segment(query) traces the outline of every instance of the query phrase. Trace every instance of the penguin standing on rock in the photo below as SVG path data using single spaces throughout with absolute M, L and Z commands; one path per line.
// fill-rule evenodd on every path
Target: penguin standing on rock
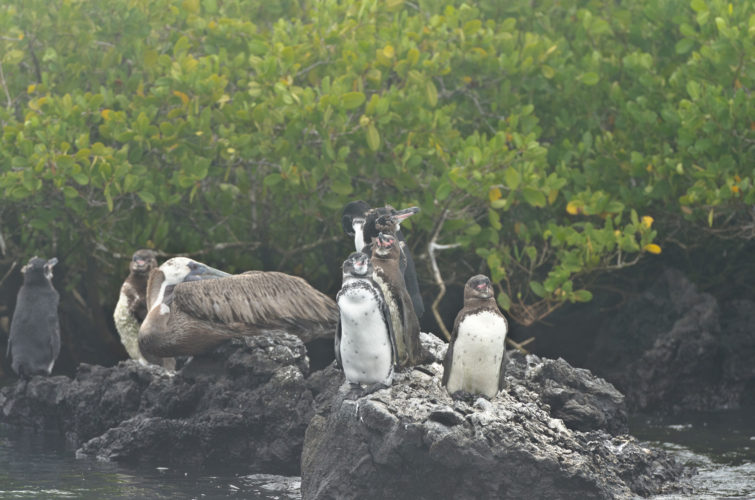
M 395 340 L 397 356 L 396 364 L 398 368 L 411 367 L 421 362 L 421 350 L 419 338 L 419 323 L 399 268 L 399 256 L 400 252 L 398 240 L 394 235 L 379 233 L 378 237 L 374 238 L 371 262 L 374 267 L 373 278 L 381 290 L 389 311 Z
M 122 285 L 119 298 L 113 314 L 114 322 L 122 343 L 131 359 L 136 360 L 143 364 L 148 364 L 146 360 L 139 349 L 138 342 L 139 327 L 147 315 L 146 293 L 150 270 L 157 268 L 156 254 L 153 250 L 145 249 L 139 249 L 133 255 L 129 267 L 130 273 Z
M 355 252 L 350 255 L 343 265 L 343 285 L 336 298 L 340 316 L 335 338 L 335 352 L 337 363 L 343 369 L 346 379 L 353 384 L 357 384 L 390 386 L 393 378 L 396 354 L 392 322 L 388 306 L 379 287 L 372 278 L 373 268 L 369 256 L 361 252 Z
M 59 295 L 52 284 L 52 268 L 57 262 L 57 257 L 47 261 L 34 256 L 22 270 L 24 281 L 18 293 L 16 305 L 11 321 L 7 352 L 7 356 L 12 359 L 12 370 L 22 378 L 27 378 L 39 374 L 49 375 L 59 354 L 61 345 L 58 313 Z
M 493 398 L 503 387 L 505 368 L 505 340 L 508 329 L 507 320 L 500 311 L 495 299 L 492 284 L 485 275 L 476 275 L 468 280 L 464 289 L 464 306 L 455 319 L 452 336 L 444 362 L 443 384 L 451 394 L 461 391 Z
M 354 238 L 356 252 L 364 252 L 371 256 L 372 250 L 372 242 L 380 232 L 395 235 L 398 239 L 401 252 L 399 264 L 401 272 L 417 318 L 421 318 L 424 312 L 424 304 L 420 292 L 415 266 L 410 252 L 400 228 L 400 223 L 407 218 L 419 212 L 419 207 L 412 207 L 401 210 L 396 210 L 390 205 L 383 207 L 373 208 L 361 199 L 347 204 L 344 208 L 342 216 L 342 227 L 345 233 Z

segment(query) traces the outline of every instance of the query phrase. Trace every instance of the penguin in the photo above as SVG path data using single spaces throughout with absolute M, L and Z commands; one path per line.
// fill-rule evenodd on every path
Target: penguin
M 503 388 L 505 369 L 505 340 L 508 329 L 508 322 L 499 309 L 495 299 L 491 281 L 485 275 L 475 275 L 468 280 L 464 289 L 464 306 L 456 317 L 450 343 L 444 361 L 444 372 L 442 382 L 451 395 L 459 391 L 474 394 L 480 394 L 491 399 Z
M 342 368 L 346 379 L 354 385 L 369 385 L 380 384 L 384 386 L 390 386 L 393 380 L 396 349 L 392 322 L 389 309 L 380 288 L 373 279 L 373 268 L 369 256 L 361 252 L 356 252 L 351 254 L 343 264 L 343 284 L 336 297 L 340 316 L 335 336 L 335 353 L 338 366 Z
M 59 295 L 52 284 L 52 268 L 59 261 L 54 257 L 47 261 L 35 256 L 21 269 L 25 279 L 18 293 L 16 305 L 12 318 L 6 356 L 12 358 L 12 370 L 22 378 L 29 378 L 34 375 L 50 375 L 60 351 L 61 343 L 58 313 Z
M 381 232 L 394 235 L 398 238 L 401 251 L 400 268 L 417 317 L 421 318 L 425 310 L 423 301 L 420 291 L 414 262 L 400 227 L 401 221 L 419 212 L 418 206 L 396 211 L 391 205 L 372 209 L 366 202 L 360 200 L 349 203 L 345 206 L 342 215 L 342 227 L 346 235 L 354 238 L 355 248 L 357 252 L 363 251 L 371 255 L 372 249 L 371 244 L 373 239 Z
M 157 268 L 156 252 L 148 249 L 139 249 L 133 255 L 129 267 L 129 273 L 120 290 L 120 295 L 113 314 L 115 325 L 122 343 L 131 359 L 146 365 L 147 361 L 138 348 L 138 336 L 139 328 L 147 314 L 147 305 L 146 300 L 147 284 L 151 270 Z
M 413 366 L 421 362 L 421 353 L 419 337 L 419 323 L 399 268 L 399 256 L 400 252 L 398 240 L 394 235 L 379 233 L 377 237 L 373 239 L 373 247 L 371 261 L 374 268 L 373 279 L 381 290 L 389 311 L 393 329 L 397 355 L 396 366 L 400 369 Z

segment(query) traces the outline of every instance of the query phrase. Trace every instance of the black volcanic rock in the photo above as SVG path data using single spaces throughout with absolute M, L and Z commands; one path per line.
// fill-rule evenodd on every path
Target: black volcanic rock
M 361 498 L 433 499 L 438 498 L 625 498 L 656 493 L 672 487 L 683 472 L 666 454 L 641 447 L 631 436 L 615 436 L 606 431 L 626 429 L 626 417 L 621 396 L 611 386 L 584 370 L 575 370 L 562 360 L 555 361 L 514 355 L 510 358 L 506 389 L 490 401 L 482 398 L 454 400 L 440 384 L 442 349 L 427 348 L 439 358 L 432 364 L 397 375 L 392 386 L 361 397 L 345 383 L 334 397 L 331 407 L 325 407 L 313 418 L 307 430 L 302 457 L 302 495 L 304 499 Z M 554 410 L 569 418 L 573 428 L 590 428 L 589 432 L 573 430 L 551 414 Z M 434 341 L 423 335 L 425 347 Z M 587 395 L 580 394 L 580 388 L 588 388 Z M 545 395 L 556 407 L 545 402 Z
M 748 300 L 740 300 L 720 305 L 712 295 L 701 292 L 677 270 L 667 269 L 646 291 L 628 301 L 619 311 L 602 321 L 595 344 L 586 366 L 615 384 L 626 396 L 630 411 L 663 411 L 703 410 L 738 407 L 752 403 L 755 386 L 755 303 Z
M 178 374 L 170 375 L 158 368 L 142 366 L 130 360 L 110 368 L 82 364 L 73 380 L 66 377 L 36 378 L 0 389 L 1 420 L 6 423 L 62 431 L 78 450 L 77 455 L 134 463 L 139 462 L 169 465 L 232 466 L 246 470 L 285 474 L 297 474 L 305 429 L 315 409 L 314 396 L 329 385 L 318 376 L 310 389 L 308 360 L 304 346 L 295 336 L 277 335 L 231 341 L 204 355 L 194 357 Z

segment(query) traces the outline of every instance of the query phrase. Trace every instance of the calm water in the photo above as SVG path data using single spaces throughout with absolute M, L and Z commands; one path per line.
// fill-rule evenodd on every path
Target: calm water
M 630 422 L 631 434 L 655 447 L 662 448 L 676 455 L 678 461 L 697 468 L 698 474 L 690 479 L 697 492 L 692 498 L 705 500 L 722 499 L 755 499 L 755 407 L 745 410 L 689 413 L 682 416 L 659 418 L 636 417 Z M 666 495 L 653 497 L 658 500 L 672 500 L 691 496 Z
M 89 460 L 75 460 L 73 450 L 67 448 L 60 436 L 48 433 L 36 433 L 0 426 L 0 499 L 95 499 L 99 500 L 130 499 L 213 499 L 234 498 L 276 500 L 292 500 L 300 498 L 299 489 L 299 478 L 260 475 L 248 476 L 200 474 L 194 471 L 157 468 L 134 469 L 115 464 Z
M 59 435 L 23 431 L 0 425 L 0 499 L 96 499 L 100 500 L 141 498 L 150 499 L 220 499 L 224 498 L 278 500 L 300 500 L 299 478 L 259 475 L 210 475 L 189 470 L 175 470 L 160 468 L 133 468 L 90 460 L 76 460 Z M 631 421 L 632 434 L 653 446 L 663 448 L 676 455 L 681 462 L 697 468 L 699 473 L 690 480 L 699 494 L 684 496 L 675 495 L 659 496 L 654 500 L 699 499 L 755 499 L 755 409 L 746 410 L 689 414 L 665 419 L 638 417 Z

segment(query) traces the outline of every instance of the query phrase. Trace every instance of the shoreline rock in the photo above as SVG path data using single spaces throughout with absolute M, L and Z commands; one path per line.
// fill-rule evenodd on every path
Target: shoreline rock
M 302 497 L 309 499 L 342 498 L 567 498 L 623 498 L 669 491 L 684 472 L 666 453 L 645 448 L 629 435 L 611 435 L 626 431 L 626 415 L 623 398 L 611 385 L 584 370 L 575 370 L 562 360 L 542 360 L 533 356 L 511 356 L 506 389 L 493 399 L 453 400 L 440 384 L 440 349 L 433 349 L 437 360 L 430 365 L 397 375 L 392 386 L 358 398 L 345 383 L 334 397 L 333 404 L 314 416 L 307 430 L 302 457 Z M 550 414 L 554 410 L 545 399 L 557 403 L 556 413 L 566 417 L 572 428 Z M 590 387 L 593 393 L 579 400 L 578 387 Z M 566 381 L 554 379 L 558 374 L 569 373 Z M 424 336 L 423 343 L 436 342 Z M 546 398 L 531 389 L 541 389 Z
M 303 498 L 362 497 L 427 498 L 452 492 L 457 498 L 543 496 L 569 491 L 592 499 L 660 492 L 681 477 L 683 471 L 665 453 L 644 448 L 626 433 L 627 419 L 624 398 L 614 387 L 585 370 L 572 368 L 567 362 L 510 353 L 506 389 L 493 399 L 452 400 L 440 384 L 445 343 L 425 333 L 421 339 L 433 362 L 400 374 L 392 387 L 352 400 L 342 374 L 332 365 L 311 374 L 305 346 L 294 336 L 282 334 L 228 342 L 207 355 L 195 357 L 175 375 L 130 361 L 109 368 L 81 364 L 75 377 L 38 377 L 0 388 L 0 422 L 63 432 L 80 456 L 128 463 L 167 466 L 194 466 L 231 471 L 302 476 Z
M 320 389 L 315 382 L 310 388 L 308 360 L 304 346 L 295 336 L 285 335 L 264 336 L 226 343 L 208 354 L 196 357 L 173 377 L 156 367 L 146 367 L 127 360 L 112 368 L 81 364 L 73 380 L 63 376 L 46 378 L 38 377 L 2 388 L 0 392 L 1 417 L 3 422 L 20 426 L 61 431 L 77 450 L 76 455 L 136 464 L 141 463 L 233 468 L 295 476 L 299 471 L 299 459 L 305 430 L 315 410 L 314 398 Z

